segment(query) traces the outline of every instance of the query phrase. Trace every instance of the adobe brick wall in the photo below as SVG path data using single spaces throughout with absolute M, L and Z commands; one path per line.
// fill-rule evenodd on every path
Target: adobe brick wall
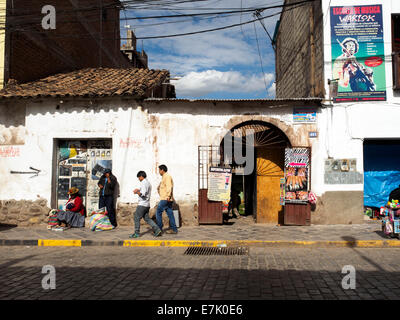
M 99 5 L 100 1 L 84 0 L 78 0 L 80 8 L 90 8 L 80 11 L 86 24 L 91 26 L 98 39 L 103 38 L 102 45 L 109 53 L 101 52 L 99 44 L 90 34 L 78 16 L 76 11 L 69 1 L 61 0 L 54 0 L 50 3 L 56 8 L 56 30 L 42 30 L 41 21 L 44 16 L 41 12 L 41 8 L 49 2 L 44 0 L 32 0 L 28 2 L 21 0 L 14 0 L 12 14 L 8 21 L 15 26 L 11 27 L 10 42 L 10 52 L 9 56 L 10 66 L 9 78 L 22 82 L 27 82 L 42 78 L 52 74 L 67 72 L 88 67 L 127 67 L 131 66 L 128 59 L 120 51 L 119 29 L 119 9 L 114 6 L 105 10 L 106 14 L 105 19 L 101 19 L 101 10 L 92 8 Z M 104 6 L 110 5 L 115 0 L 102 0 Z M 61 48 L 63 55 L 57 54 L 55 48 Z M 103 20 L 101 28 L 99 22 Z M 100 29 L 102 29 L 102 36 L 100 36 Z
M 276 98 L 303 98 L 312 96 L 319 97 L 323 97 L 323 83 L 324 79 L 323 70 L 323 18 L 321 4 L 321 0 L 292 10 L 287 9 L 282 13 L 277 40 L 276 63 Z M 311 6 L 313 6 L 314 33 L 315 51 L 315 94 L 312 93 L 311 68 L 311 34 L 310 22 Z M 286 4 L 297 2 L 297 0 L 285 0 Z

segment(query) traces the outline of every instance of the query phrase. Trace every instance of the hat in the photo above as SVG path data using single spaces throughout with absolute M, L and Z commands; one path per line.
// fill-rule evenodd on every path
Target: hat
M 104 174 L 109 173 L 111 173 L 111 169 L 107 168 L 104 170 Z
M 71 195 L 75 194 L 79 192 L 79 189 L 75 187 L 73 187 L 69 189 L 68 194 Z

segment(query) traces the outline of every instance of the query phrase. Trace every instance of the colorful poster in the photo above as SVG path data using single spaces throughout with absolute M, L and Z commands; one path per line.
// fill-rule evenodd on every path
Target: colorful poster
M 335 102 L 362 101 L 382 101 L 386 100 L 386 86 L 382 12 L 382 5 L 363 5 L 361 6 L 331 7 L 330 11 L 331 27 L 331 36 L 333 80 L 338 82 L 338 89 L 337 96 L 333 98 Z
M 284 193 L 285 203 L 296 202 L 308 202 L 309 179 L 310 159 L 310 148 L 285 148 L 285 188 Z M 282 197 L 282 191 L 281 194 Z
M 315 108 L 299 108 L 295 107 L 293 110 L 293 122 L 296 123 L 315 123 L 316 121 L 316 112 L 317 112 Z
M 230 200 L 231 189 L 232 175 L 232 168 L 210 167 L 209 174 L 208 195 L 207 193 L 208 200 L 213 201 L 222 201 L 229 202 Z

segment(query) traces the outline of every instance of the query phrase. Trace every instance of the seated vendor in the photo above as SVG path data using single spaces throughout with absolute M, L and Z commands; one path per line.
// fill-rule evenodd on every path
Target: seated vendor
M 68 194 L 70 197 L 66 204 L 65 210 L 59 211 L 57 215 L 57 219 L 61 227 L 69 228 L 74 227 L 84 227 L 85 223 L 85 207 L 84 207 L 81 195 L 79 193 L 79 189 L 75 187 L 69 188 Z

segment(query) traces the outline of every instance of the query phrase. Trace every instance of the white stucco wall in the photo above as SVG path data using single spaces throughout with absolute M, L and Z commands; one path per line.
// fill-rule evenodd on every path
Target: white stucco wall
M 264 115 L 270 119 L 275 119 L 292 130 L 292 135 L 308 143 L 309 139 L 304 137 L 307 133 L 302 125 L 293 125 L 292 106 L 282 106 L 274 107 L 248 104 L 239 108 L 223 103 L 216 106 L 211 103 L 187 103 L 177 102 L 145 103 L 142 108 L 136 102 L 114 98 L 91 103 L 87 100 L 63 101 L 47 99 L 37 102 L 26 100 L 15 102 L 14 105 L 26 106 L 25 117 L 25 145 L 10 146 L 18 152 L 11 156 L 0 156 L 0 175 L 5 183 L 0 184 L 0 199 L 35 200 L 40 197 L 46 199 L 50 204 L 52 192 L 53 149 L 54 139 L 68 139 L 111 138 L 113 143 L 113 172 L 120 182 L 120 203 L 135 203 L 138 198 L 131 193 L 138 183 L 136 175 L 139 170 L 145 170 L 153 186 L 152 205 L 159 201 L 156 188 L 161 179 L 158 173 L 158 165 L 163 164 L 167 165 L 175 183 L 174 194 L 177 201 L 193 203 L 197 203 L 198 175 L 198 145 L 219 145 L 222 138 L 231 127 L 227 126 L 235 117 L 244 121 L 253 117 L 239 114 L 258 114 L 258 119 Z M 29 166 L 43 171 L 38 177 L 32 178 L 28 175 L 18 175 L 10 174 L 10 170 L 21 171 L 30 171 Z M 316 128 L 312 125 L 307 127 L 312 132 Z M 127 148 L 127 138 L 131 143 Z M 314 144 L 319 139 L 311 139 Z
M 391 56 L 392 49 L 391 38 L 391 13 L 400 13 L 400 0 L 366 0 L 355 2 L 351 0 L 322 0 L 324 35 L 324 68 L 326 97 L 325 108 L 322 108 L 319 118 L 319 140 L 313 144 L 313 189 L 319 195 L 327 191 L 363 191 L 363 184 L 324 184 L 324 160 L 330 157 L 336 159 L 357 158 L 357 171 L 363 172 L 363 145 L 364 139 L 372 138 L 389 139 L 400 139 L 400 129 L 399 125 L 400 113 L 400 94 L 393 92 L 393 86 Z M 386 85 L 387 101 L 378 102 L 374 101 L 369 102 L 335 103 L 329 102 L 329 92 L 328 79 L 332 79 L 331 33 L 329 5 L 335 6 L 375 5 L 382 4 L 383 14 Z

